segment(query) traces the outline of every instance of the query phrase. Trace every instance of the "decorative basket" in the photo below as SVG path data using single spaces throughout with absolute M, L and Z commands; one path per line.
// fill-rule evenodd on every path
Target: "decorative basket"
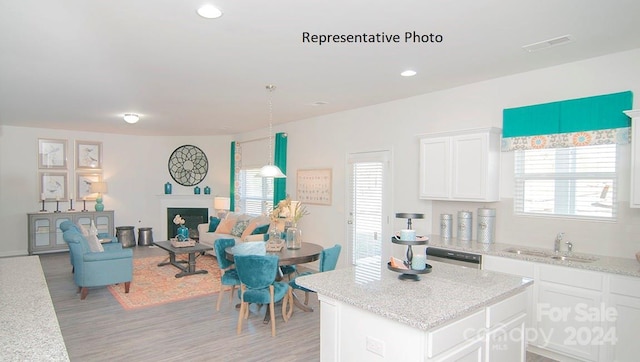
M 175 238 L 171 238 L 170 241 L 172 246 L 177 248 L 186 247 L 190 247 L 195 246 L 196 242 L 195 240 L 191 239 L 190 239 L 183 241 L 179 241 L 179 240 Z

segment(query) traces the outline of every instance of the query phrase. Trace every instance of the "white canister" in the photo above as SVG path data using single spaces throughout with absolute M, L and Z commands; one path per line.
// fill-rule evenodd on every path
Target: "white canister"
M 477 241 L 481 243 L 493 243 L 495 236 L 495 222 L 496 210 L 492 208 L 479 208 L 477 211 Z
M 440 217 L 440 234 L 442 238 L 448 239 L 452 237 L 453 219 L 452 214 L 441 214 Z
M 458 219 L 457 236 L 459 240 L 468 241 L 472 240 L 472 211 L 459 211 L 457 215 Z
M 400 240 L 409 241 L 415 241 L 416 239 L 416 234 L 415 230 L 409 229 L 404 229 L 400 231 Z

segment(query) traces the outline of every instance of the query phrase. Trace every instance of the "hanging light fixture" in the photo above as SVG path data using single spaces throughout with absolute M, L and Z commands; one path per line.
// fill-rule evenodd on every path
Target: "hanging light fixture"
M 268 103 L 269 107 L 269 142 L 268 157 L 268 161 L 267 165 L 263 166 L 257 176 L 262 177 L 286 178 L 286 175 L 281 171 L 279 167 L 273 165 L 273 124 L 273 117 L 272 94 L 276 87 L 273 85 L 267 85 L 266 88 L 269 93 L 269 99 Z

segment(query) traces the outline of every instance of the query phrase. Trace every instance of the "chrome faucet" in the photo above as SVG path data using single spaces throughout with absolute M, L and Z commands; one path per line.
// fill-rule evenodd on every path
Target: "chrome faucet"
M 568 241 L 564 243 L 566 244 L 568 248 L 568 252 L 570 253 L 572 252 L 572 248 L 573 246 L 571 242 Z
M 554 242 L 554 251 L 555 253 L 559 253 L 560 251 L 560 244 L 564 236 L 564 233 L 560 232 L 562 233 L 558 233 Z

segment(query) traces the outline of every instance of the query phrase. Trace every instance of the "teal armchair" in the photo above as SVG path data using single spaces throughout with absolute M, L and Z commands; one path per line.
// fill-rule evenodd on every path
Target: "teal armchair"
M 112 250 L 121 249 L 121 245 L 118 242 L 117 237 L 111 236 L 107 233 L 100 233 L 96 236 L 100 239 L 111 239 L 111 242 L 101 244 L 105 250 Z M 76 232 L 82 233 L 77 225 L 70 221 L 65 221 L 60 224 L 60 228 L 63 233 L 68 230 L 72 229 L 78 231 Z M 70 255 L 70 262 L 72 266 L 72 273 L 75 272 L 75 268 L 73 264 L 73 255 L 70 247 L 69 251 Z
M 124 283 L 125 291 L 128 294 L 132 280 L 133 266 L 133 251 L 130 249 L 123 249 L 121 243 L 114 243 L 110 246 L 105 246 L 103 252 L 92 252 L 89 247 L 88 242 L 79 230 L 75 227 L 69 227 L 69 224 L 63 226 L 63 222 L 60 227 L 67 229 L 63 233 L 64 240 L 69 246 L 72 263 L 74 270 L 74 281 L 79 288 L 82 300 L 86 299 L 90 287 L 104 286 L 114 284 Z

